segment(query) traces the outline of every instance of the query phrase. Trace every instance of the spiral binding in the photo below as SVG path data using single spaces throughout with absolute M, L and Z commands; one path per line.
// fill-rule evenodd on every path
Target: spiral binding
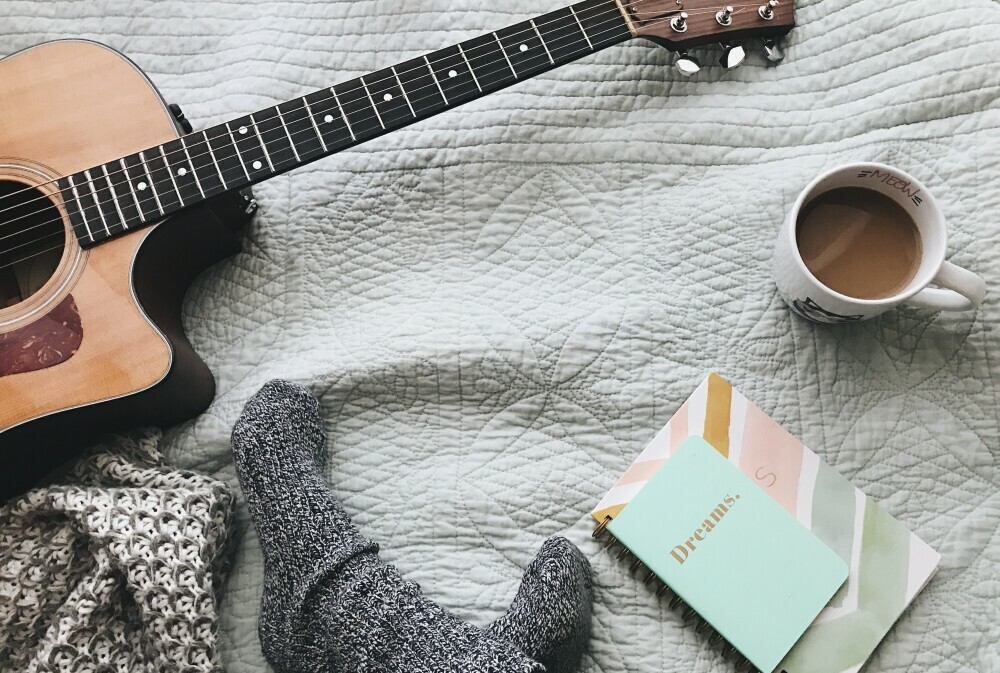
M 645 586 L 655 579 L 659 584 L 656 593 L 657 597 L 669 596 L 669 606 L 672 610 L 680 608 L 682 612 L 682 620 L 687 622 L 693 617 L 697 617 L 695 628 L 696 633 L 703 633 L 707 639 L 710 646 L 715 647 L 722 643 L 721 651 L 725 657 L 733 660 L 738 672 L 757 671 L 749 660 L 745 657 L 678 595 L 638 558 L 633 555 L 623 544 L 616 555 L 616 560 L 629 562 L 629 570 L 632 574 L 641 569 L 645 571 L 642 581 Z M 613 551 L 614 545 L 621 543 L 607 529 L 612 520 L 612 516 L 605 516 L 593 532 L 592 537 L 599 540 L 606 535 L 608 539 L 603 543 L 603 549 Z

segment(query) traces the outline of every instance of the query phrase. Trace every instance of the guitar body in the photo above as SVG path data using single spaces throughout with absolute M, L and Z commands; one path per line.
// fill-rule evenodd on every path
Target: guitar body
M 61 240 L 56 230 L 51 272 L 30 292 L 0 294 L 0 490 L 0 499 L 16 493 L 73 455 L 102 431 L 147 424 L 169 424 L 198 414 L 214 396 L 214 378 L 185 338 L 180 318 L 181 301 L 190 282 L 205 267 L 238 250 L 238 231 L 252 211 L 248 197 L 229 193 L 178 214 L 159 225 L 131 232 L 97 247 L 80 249 L 53 179 L 176 138 L 180 134 L 174 116 L 144 73 L 120 53 L 97 43 L 75 40 L 46 43 L 0 60 L 0 185 L 6 193 L 36 200 L 44 194 L 51 202 L 49 221 L 66 232 Z M 12 273 L 1 282 L 17 286 Z M 0 235 L 15 236 L 6 228 L 0 228 Z

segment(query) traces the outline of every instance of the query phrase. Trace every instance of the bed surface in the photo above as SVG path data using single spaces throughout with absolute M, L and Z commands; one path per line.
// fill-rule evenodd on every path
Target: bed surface
M 235 482 L 228 436 L 243 403 L 266 381 L 279 376 L 306 383 L 321 398 L 330 438 L 326 475 L 363 531 L 383 544 L 384 555 L 436 600 L 478 625 L 497 617 L 514 595 L 521 571 L 547 536 L 562 533 L 581 545 L 594 564 L 596 586 L 594 637 L 582 671 L 728 671 L 720 656 L 589 539 L 591 508 L 709 370 L 717 371 L 944 555 L 939 573 L 876 651 L 869 673 L 987 673 L 1000 671 L 1000 254 L 1000 6 L 994 1 L 803 0 L 783 65 L 771 68 L 756 50 L 739 70 L 708 69 L 689 81 L 674 72 L 670 53 L 637 40 L 257 187 L 261 211 L 246 233 L 244 252 L 207 272 L 193 287 L 184 311 L 191 339 L 218 377 L 219 396 L 205 415 L 167 433 L 167 459 Z M 530 1 L 416 0 L 131 1 L 0 0 L 0 52 L 9 53 L 45 40 L 79 36 L 106 42 L 134 59 L 198 129 L 547 11 L 554 5 Z M 980 311 L 961 315 L 899 310 L 873 322 L 832 329 L 794 319 L 777 296 L 770 277 L 771 244 L 787 207 L 815 173 L 855 159 L 892 163 L 922 178 L 936 194 L 950 222 L 949 258 L 985 277 L 992 290 Z M 226 668 L 243 673 L 266 671 L 255 629 L 263 566 L 256 537 L 241 504 L 237 556 L 224 594 L 222 628 Z

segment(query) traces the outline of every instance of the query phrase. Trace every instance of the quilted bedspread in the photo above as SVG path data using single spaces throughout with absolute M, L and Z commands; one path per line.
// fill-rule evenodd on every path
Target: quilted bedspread
M 383 545 L 384 555 L 440 603 L 480 626 L 497 617 L 512 598 L 521 572 L 546 536 L 562 534 L 579 543 L 593 562 L 596 584 L 594 631 L 583 672 L 730 671 L 732 666 L 591 540 L 590 509 L 709 370 L 719 372 L 942 554 L 941 570 L 893 629 L 867 666 L 869 673 L 1000 673 L 1000 188 L 1000 5 L 994 0 L 801 0 L 785 63 L 773 68 L 757 50 L 734 72 L 710 67 L 688 81 L 672 70 L 670 52 L 636 40 L 257 187 L 261 211 L 246 231 L 244 251 L 201 276 L 185 302 L 185 326 L 218 378 L 218 398 L 206 413 L 166 434 L 168 460 L 235 481 L 228 436 L 243 403 L 267 380 L 278 377 L 304 382 L 321 398 L 330 439 L 326 476 L 360 526 Z M 537 0 L 198 0 L 0 0 L 0 52 L 9 53 L 44 40 L 79 36 L 105 42 L 131 56 L 200 128 L 553 9 Z M 853 159 L 889 162 L 917 175 L 936 193 L 950 222 L 949 258 L 983 275 L 992 291 L 977 312 L 944 315 L 904 308 L 867 323 L 841 327 L 817 326 L 792 316 L 776 295 L 769 268 L 777 225 L 800 189 L 819 171 Z M 255 633 L 263 565 L 254 529 L 241 505 L 235 561 L 224 595 L 222 631 L 226 669 L 246 673 L 268 670 Z

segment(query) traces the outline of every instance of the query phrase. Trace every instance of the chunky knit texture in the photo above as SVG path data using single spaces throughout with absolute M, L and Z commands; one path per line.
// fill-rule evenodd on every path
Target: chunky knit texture
M 561 537 L 548 540 L 529 567 L 510 611 L 485 631 L 458 619 L 423 596 L 415 584 L 404 581 L 394 567 L 379 560 L 378 546 L 361 535 L 323 480 L 317 465 L 325 449 L 325 434 L 316 399 L 304 388 L 277 380 L 266 385 L 247 405 L 234 430 L 232 444 L 237 471 L 264 553 L 265 575 L 259 627 L 263 653 L 278 673 L 396 672 L 419 673 L 526 673 L 545 670 L 566 673 L 576 668 L 589 635 L 592 594 L 589 564 L 577 548 Z
M 65 483 L 34 490 L 0 507 L 0 671 L 24 673 L 221 673 L 217 629 L 217 595 L 228 563 L 226 550 L 231 528 L 233 496 L 228 485 L 205 476 L 161 467 L 156 434 L 151 432 L 137 438 L 126 437 L 104 446 L 77 464 Z

